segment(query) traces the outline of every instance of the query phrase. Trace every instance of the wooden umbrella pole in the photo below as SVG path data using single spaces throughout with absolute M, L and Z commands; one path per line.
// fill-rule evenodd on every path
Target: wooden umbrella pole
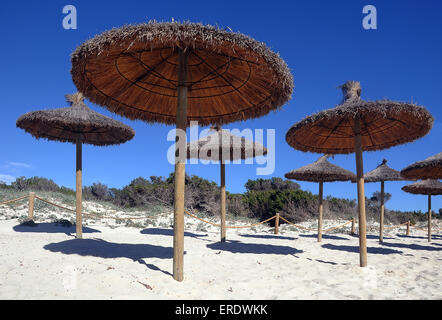
M 428 197 L 428 242 L 431 242 L 431 194 L 429 194 Z
M 225 164 L 223 160 L 221 160 L 221 165 L 220 163 L 221 169 L 220 193 L 221 211 L 221 242 L 225 242 L 226 240 L 226 197 L 225 176 Z
M 81 240 L 82 237 L 82 143 L 81 138 L 78 138 L 76 144 L 76 237 Z
M 355 154 L 356 162 L 357 180 L 358 202 L 359 224 L 359 240 L 360 262 L 360 267 L 367 267 L 367 258 L 366 235 L 366 224 L 365 201 L 364 181 L 363 172 L 363 168 L 362 145 L 361 136 L 360 119 L 356 117 L 355 122 Z
M 384 181 L 381 181 L 381 196 L 380 215 L 380 229 L 379 242 L 382 243 L 383 241 L 384 220 Z
M 177 101 L 176 136 L 176 149 L 179 153 L 175 160 L 174 202 L 174 228 L 173 251 L 173 278 L 178 281 L 183 281 L 184 240 L 184 203 L 185 181 L 185 157 L 182 155 L 186 153 L 186 141 L 179 138 L 179 134 L 183 132 L 183 130 L 185 135 L 187 124 L 187 96 L 188 88 L 186 87 L 187 73 L 187 53 L 180 49 L 178 49 L 179 56 L 178 61 L 178 86 L 177 93 L 178 97 Z
M 323 216 L 323 181 L 319 182 L 319 196 L 318 194 L 319 200 L 319 208 L 318 227 L 318 242 L 321 242 L 322 240 L 322 234 Z

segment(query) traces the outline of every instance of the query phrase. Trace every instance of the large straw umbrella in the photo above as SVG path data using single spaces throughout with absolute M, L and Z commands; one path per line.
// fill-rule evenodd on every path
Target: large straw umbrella
M 78 89 L 92 101 L 128 118 L 175 125 L 177 138 L 175 164 L 174 223 L 174 243 L 173 276 L 177 281 L 183 281 L 184 227 L 184 185 L 186 153 L 186 128 L 192 120 L 198 121 L 199 125 L 222 124 L 263 116 L 279 108 L 290 99 L 293 88 L 293 78 L 285 62 L 264 44 L 242 34 L 196 23 L 160 22 L 153 22 L 113 29 L 105 32 L 81 44 L 72 55 L 72 78 Z
M 429 157 L 424 160 L 419 161 L 412 164 L 401 170 L 401 176 L 411 179 L 442 179 L 442 152 L 439 153 Z
M 221 228 L 221 242 L 226 242 L 226 198 L 225 175 L 225 162 L 228 161 L 242 160 L 253 157 L 260 156 L 267 154 L 267 149 L 260 143 L 251 141 L 242 137 L 231 134 L 230 131 L 224 130 L 219 126 L 215 126 L 211 128 L 217 132 L 202 138 L 196 141 L 189 142 L 187 145 L 187 159 L 194 158 L 206 160 L 220 161 L 220 206 Z
M 387 100 L 382 100 L 370 102 L 365 101 L 360 98 L 361 88 L 359 82 L 349 81 L 341 86 L 344 94 L 344 102 L 334 108 L 322 111 L 308 117 L 293 125 L 286 134 L 286 142 L 294 148 L 306 152 L 310 152 L 330 154 L 344 154 L 355 153 L 357 177 L 359 225 L 360 267 L 367 266 L 366 230 L 365 201 L 362 152 L 385 149 L 400 144 L 413 141 L 427 134 L 432 127 L 433 119 L 429 112 L 424 108 L 410 103 L 400 103 Z
M 352 172 L 330 163 L 327 159 L 330 155 L 324 155 L 313 163 L 291 171 L 285 174 L 285 178 L 303 181 L 318 182 L 319 184 L 319 194 L 318 192 L 319 201 L 318 234 L 318 242 L 322 242 L 322 232 L 323 210 L 323 182 L 350 181 L 356 179 L 356 177 Z
M 402 187 L 403 191 L 414 194 L 419 194 L 428 195 L 428 241 L 431 242 L 431 195 L 442 195 L 442 184 L 440 181 L 433 179 L 427 179 Z
M 384 159 L 381 164 L 377 166 L 377 168 L 369 172 L 364 175 L 364 182 L 381 182 L 381 188 L 380 211 L 380 221 L 379 238 L 379 242 L 383 242 L 384 217 L 384 185 L 385 181 L 399 181 L 404 180 L 399 171 L 394 170 L 387 165 L 387 161 L 388 160 Z
M 133 138 L 135 134 L 133 129 L 119 121 L 109 118 L 94 111 L 85 105 L 82 93 L 75 93 L 71 95 L 65 95 L 66 99 L 72 105 L 69 107 L 29 112 L 19 117 L 16 122 L 17 127 L 22 128 L 36 138 L 42 138 L 55 141 L 68 142 L 76 144 L 76 238 L 82 238 L 82 144 L 90 144 L 98 146 L 105 146 L 119 144 L 123 143 Z

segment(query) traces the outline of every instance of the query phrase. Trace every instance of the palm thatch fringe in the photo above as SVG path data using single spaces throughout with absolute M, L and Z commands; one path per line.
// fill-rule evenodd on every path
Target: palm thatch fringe
M 442 193 L 442 184 L 440 181 L 433 179 L 427 179 L 425 180 L 419 181 L 415 183 L 402 187 L 402 190 L 406 192 L 414 194 L 433 195 L 441 195 Z
M 437 154 L 429 157 L 424 160 L 419 161 L 412 164 L 401 170 L 401 174 L 405 177 L 413 179 L 438 179 L 442 178 L 442 152 Z
M 121 122 L 102 115 L 92 110 L 85 105 L 83 95 L 77 91 L 77 93 L 65 96 L 71 106 L 63 108 L 35 111 L 27 113 L 19 117 L 16 122 L 16 126 L 23 129 L 36 138 L 42 138 L 55 141 L 68 142 L 76 144 L 79 138 L 82 143 L 102 146 L 120 144 L 125 142 L 133 138 L 135 134 L 134 130 Z
M 330 155 L 324 155 L 317 160 L 313 163 L 294 170 L 289 172 L 285 174 L 285 178 L 292 179 L 303 181 L 320 182 L 347 181 L 349 181 L 357 178 L 352 172 L 330 163 L 327 159 Z
M 355 81 L 349 81 L 341 87 L 344 94 L 345 102 L 337 107 L 319 112 L 307 117 L 293 125 L 286 134 L 286 142 L 296 149 L 306 152 L 340 154 L 346 154 L 353 153 L 355 149 L 355 119 L 359 120 L 361 124 L 362 151 L 369 151 L 382 150 L 400 144 L 411 142 L 425 135 L 431 130 L 434 119 L 424 107 L 411 103 L 394 102 L 389 100 L 365 101 L 360 98 L 360 84 Z
M 151 21 L 146 23 L 115 28 L 104 32 L 83 43 L 72 54 L 72 78 L 78 89 L 93 102 L 128 118 L 174 125 L 176 121 L 177 56 L 179 50 L 185 51 L 188 56 L 188 79 L 185 85 L 189 88 L 187 116 L 189 125 L 191 121 L 198 121 L 200 125 L 223 124 L 259 117 L 280 108 L 290 99 L 294 87 L 292 74 L 283 59 L 264 44 L 238 32 L 233 32 L 198 23 L 159 22 Z

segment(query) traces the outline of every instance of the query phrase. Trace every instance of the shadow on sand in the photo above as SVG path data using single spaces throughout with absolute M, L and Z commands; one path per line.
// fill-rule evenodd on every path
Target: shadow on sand
M 90 256 L 108 259 L 121 258 L 127 258 L 140 263 L 153 270 L 162 272 L 166 274 L 171 275 L 169 272 L 162 270 L 154 265 L 145 263 L 143 259 L 148 258 L 171 259 L 173 258 L 173 248 L 147 244 L 138 244 L 116 243 L 108 242 L 101 239 L 72 239 L 56 243 L 52 243 L 44 246 L 44 249 L 54 252 L 58 252 L 66 254 L 75 254 L 83 256 Z
M 414 236 L 400 235 L 398 234 L 397 236 L 402 238 L 419 239 L 428 239 L 428 236 Z M 432 240 L 442 240 L 442 235 L 440 235 L 432 234 L 431 237 Z
M 291 247 L 287 246 L 264 244 L 245 243 L 235 240 L 229 240 L 225 242 L 219 242 L 207 245 L 208 248 L 215 250 L 229 251 L 233 253 L 242 253 L 265 254 L 274 254 L 287 255 L 301 253 L 304 251 Z
M 429 246 L 424 245 L 414 244 L 392 243 L 388 243 L 384 242 L 382 244 L 383 246 L 392 247 L 403 248 L 415 250 L 419 250 L 438 251 L 442 251 L 442 248 L 435 247 L 428 245 Z
M 322 237 L 322 239 L 337 240 L 349 240 L 349 238 L 339 237 L 341 236 L 331 235 L 323 234 Z M 313 238 L 317 239 L 317 234 L 301 234 L 298 236 L 303 237 Z
M 327 249 L 343 251 L 351 252 L 355 253 L 359 253 L 359 246 L 333 245 L 335 244 L 325 244 L 321 246 Z M 377 247 L 367 247 L 367 253 L 370 254 L 400 254 L 403 252 L 397 250 L 385 248 Z
M 373 235 L 367 234 L 366 236 L 366 240 L 367 239 L 379 240 L 379 235 Z M 348 235 L 355 238 L 359 238 L 359 235 L 357 234 L 350 234 Z M 391 237 L 386 237 L 384 234 L 383 239 L 395 239 Z
M 173 229 L 155 228 L 148 228 L 140 231 L 141 234 L 156 235 L 162 235 L 169 236 L 173 236 L 174 232 Z M 209 235 L 207 234 L 199 234 L 188 232 L 185 231 L 184 234 L 185 237 L 193 237 L 195 238 L 206 237 Z
M 33 226 L 21 225 L 17 225 L 13 227 L 13 230 L 17 232 L 23 232 L 44 233 L 64 233 L 70 235 L 76 233 L 76 229 L 75 225 L 69 226 L 64 226 L 54 223 L 37 223 Z M 83 226 L 81 231 L 84 233 L 102 233 L 99 230 Z
M 264 239 L 272 239 L 289 240 L 296 240 L 297 238 L 285 236 L 275 235 L 256 235 L 244 234 L 240 234 L 241 237 L 255 238 Z
M 330 261 L 328 261 L 320 259 L 316 259 L 306 258 L 307 260 L 312 261 L 316 261 L 321 263 L 334 265 L 338 265 L 338 263 Z

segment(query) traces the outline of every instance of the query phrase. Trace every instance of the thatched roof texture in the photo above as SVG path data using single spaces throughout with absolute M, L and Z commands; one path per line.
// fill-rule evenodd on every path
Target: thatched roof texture
M 83 143 L 100 146 L 120 144 L 125 142 L 133 138 L 135 134 L 134 130 L 121 122 L 102 115 L 92 110 L 85 105 L 83 95 L 78 92 L 71 95 L 64 96 L 71 105 L 70 107 L 29 112 L 19 117 L 16 122 L 17 127 L 22 128 L 36 138 L 43 138 L 56 141 L 76 143 L 78 138 Z
M 285 178 L 292 179 L 303 181 L 320 182 L 349 181 L 357 178 L 352 172 L 330 163 L 327 159 L 330 156 L 324 155 L 317 160 L 313 163 L 294 170 L 289 172 L 285 174 Z
M 372 182 L 391 181 L 395 181 L 406 180 L 401 176 L 400 172 L 391 168 L 387 165 L 387 161 L 385 158 L 379 166 L 375 169 L 371 171 L 366 173 L 364 176 L 364 182 Z
M 267 149 L 260 143 L 249 140 L 241 136 L 237 136 L 230 133 L 230 131 L 222 129 L 217 126 L 212 128 L 215 132 L 212 134 L 196 141 L 193 141 L 187 144 L 187 159 L 194 158 L 209 160 L 223 160 L 221 161 L 231 160 L 230 161 L 255 157 L 267 154 Z
M 402 187 L 402 190 L 406 192 L 414 194 L 433 195 L 441 195 L 442 193 L 442 184 L 440 181 L 433 179 L 427 179 L 425 180 L 419 181 L 415 183 Z
M 292 74 L 284 61 L 264 44 L 243 34 L 196 23 L 160 22 L 153 21 L 143 24 L 126 26 L 106 31 L 83 43 L 72 54 L 72 77 L 76 86 L 92 102 L 105 107 L 111 111 L 129 118 L 175 125 L 176 115 L 178 76 L 178 47 L 188 53 L 187 75 L 188 99 L 187 112 L 188 124 L 192 121 L 198 121 L 200 125 L 219 124 L 259 117 L 281 107 L 290 99 L 294 87 Z
M 306 152 L 337 154 L 347 154 L 355 152 L 355 119 L 360 118 L 361 128 L 362 151 L 382 150 L 397 145 L 413 141 L 427 134 L 433 125 L 433 117 L 425 108 L 411 103 L 403 103 L 387 100 L 365 101 L 360 98 L 361 88 L 359 82 L 349 81 L 341 86 L 344 96 L 344 102 L 334 108 L 322 111 L 307 117 L 292 126 L 286 134 L 286 140 L 289 145 L 296 149 Z
M 427 158 L 424 160 L 416 162 L 408 166 L 401 171 L 402 176 L 412 179 L 442 179 L 442 152 L 437 154 Z

